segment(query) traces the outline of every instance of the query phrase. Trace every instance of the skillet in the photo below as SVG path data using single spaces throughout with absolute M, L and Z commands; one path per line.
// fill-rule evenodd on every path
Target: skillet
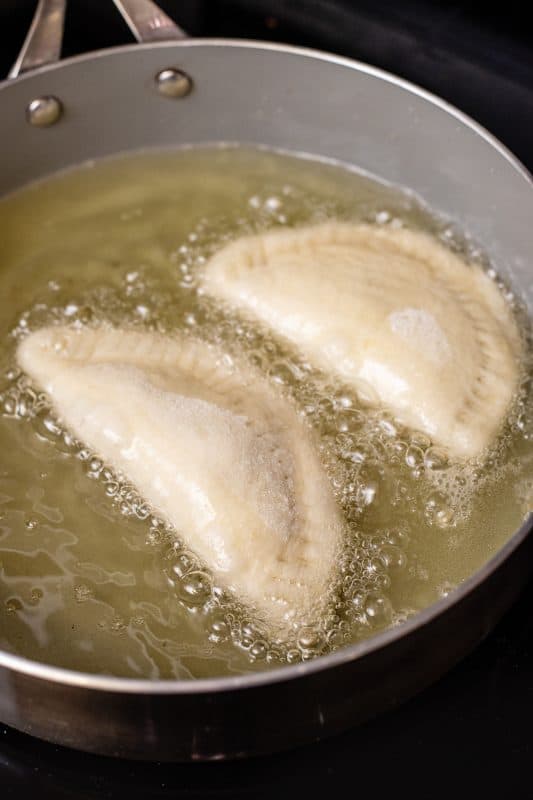
M 108 155 L 142 148 L 225 142 L 264 146 L 339 160 L 414 191 L 427 205 L 457 223 L 484 246 L 497 270 L 512 281 L 531 311 L 533 300 L 530 257 L 533 247 L 533 195 L 530 177 L 512 155 L 492 136 L 455 109 L 414 86 L 369 66 L 320 52 L 264 43 L 223 40 L 191 40 L 149 0 L 122 0 L 116 3 L 140 44 L 83 55 L 58 64 L 65 0 L 41 0 L 23 50 L 7 81 L 0 86 L 1 147 L 0 152 L 0 195 L 63 168 Z M 0 720 L 18 729 L 53 742 L 108 755 L 157 760 L 202 760 L 240 757 L 283 749 L 332 734 L 399 703 L 436 679 L 481 640 L 513 601 L 530 573 L 533 519 L 531 515 L 496 555 L 457 589 L 409 621 L 361 643 L 301 665 L 240 677 L 160 682 L 87 675 L 44 665 L 0 650 Z

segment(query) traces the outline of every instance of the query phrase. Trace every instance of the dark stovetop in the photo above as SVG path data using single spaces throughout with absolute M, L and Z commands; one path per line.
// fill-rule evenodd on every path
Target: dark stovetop
M 241 798 L 249 797 L 292 798 L 364 793 L 374 797 L 399 792 L 426 798 L 464 798 L 469 792 L 487 798 L 506 796 L 515 798 L 532 797 L 533 733 L 533 587 L 532 583 L 518 602 L 481 646 L 439 682 L 402 707 L 334 739 L 287 754 L 232 764 L 184 765 L 152 765 L 116 761 L 63 750 L 0 727 L 0 798 L 33 796 L 41 800 L 100 798 Z M 279 40 L 329 50 L 366 61 L 409 79 L 444 97 L 481 122 L 533 169 L 533 88 L 532 31 L 525 21 L 522 5 L 512 0 L 493 9 L 474 2 L 340 0 L 163 0 L 159 4 L 192 34 Z M 109 0 L 71 0 L 68 13 L 65 55 L 131 40 Z M 27 0 L 3 0 L 0 9 L 0 76 L 5 74 L 15 57 L 35 5 Z

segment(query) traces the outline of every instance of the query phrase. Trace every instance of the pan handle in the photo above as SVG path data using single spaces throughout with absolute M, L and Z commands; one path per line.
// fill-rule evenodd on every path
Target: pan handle
M 31 25 L 19 55 L 9 73 L 7 78 L 15 78 L 24 73 L 44 65 L 54 63 L 60 59 L 66 6 L 66 0 L 39 0 Z M 151 0 L 114 0 L 115 5 L 127 24 L 137 42 L 148 42 L 183 39 L 188 35 L 177 25 Z
M 127 24 L 132 34 L 138 42 L 143 43 L 187 38 L 187 34 L 151 0 L 112 0 Z
M 9 73 L 7 78 L 14 78 L 23 73 L 36 68 L 59 60 L 61 51 L 66 4 L 66 0 L 39 0 L 31 25 L 19 55 Z

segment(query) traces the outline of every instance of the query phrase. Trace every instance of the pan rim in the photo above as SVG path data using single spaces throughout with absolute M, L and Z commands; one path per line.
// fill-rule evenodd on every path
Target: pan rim
M 76 671 L 40 662 L 0 649 L 0 669 L 23 674 L 35 679 L 87 690 L 121 694 L 162 695 L 200 695 L 238 691 L 266 686 L 305 677 L 364 658 L 419 630 L 463 600 L 494 573 L 533 532 L 533 511 L 526 515 L 522 524 L 489 560 L 446 596 L 417 613 L 404 623 L 391 627 L 356 644 L 344 647 L 333 653 L 315 658 L 311 661 L 243 675 L 185 680 L 157 680 L 124 678 Z M 533 176 L 513 153 L 483 126 L 448 102 L 413 83 L 384 70 L 356 60 L 315 49 L 253 40 L 203 38 L 128 45 L 84 53 L 31 71 L 15 79 L 0 83 L 0 93 L 30 80 L 35 76 L 52 73 L 76 64 L 130 52 L 209 46 L 273 51 L 327 62 L 351 69 L 389 83 L 428 102 L 456 119 L 488 143 L 533 187 Z
M 533 172 L 529 171 L 516 155 L 483 125 L 448 101 L 412 82 L 386 70 L 358 60 L 313 48 L 259 40 L 205 37 L 146 43 L 136 43 L 91 51 L 66 58 L 31 70 L 13 79 L 0 80 L 0 93 L 30 80 L 34 77 L 52 73 L 70 66 L 106 57 L 135 52 L 181 48 L 193 48 L 205 46 L 238 48 L 252 50 L 280 52 L 291 55 L 300 56 L 339 65 L 376 78 L 393 85 L 430 103 L 456 119 L 477 134 L 503 156 L 520 175 L 533 185 Z

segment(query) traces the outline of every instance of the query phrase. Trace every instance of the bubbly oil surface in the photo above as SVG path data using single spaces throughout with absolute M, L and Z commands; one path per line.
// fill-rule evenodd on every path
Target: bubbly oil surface
M 426 230 L 490 270 L 490 264 L 463 236 L 421 207 L 413 197 L 342 167 L 263 151 L 216 148 L 133 155 L 91 164 L 26 188 L 0 201 L 0 648 L 45 662 L 77 670 L 121 676 L 168 679 L 237 674 L 305 660 L 361 639 L 404 620 L 450 591 L 492 556 L 520 524 L 530 506 L 533 451 L 529 356 L 525 358 L 524 377 L 514 408 L 493 451 L 485 462 L 455 465 L 423 434 L 403 429 L 388 415 L 313 369 L 265 330 L 224 310 L 198 292 L 196 275 L 212 252 L 239 235 L 331 219 L 361 221 Z M 320 455 L 347 522 L 347 537 L 340 557 L 333 605 L 317 629 L 296 628 L 289 642 L 271 641 L 259 623 L 219 587 L 180 534 L 164 525 L 131 486 L 64 429 L 45 398 L 17 369 L 13 352 L 22 336 L 49 324 L 92 325 L 102 321 L 170 334 L 185 330 L 225 348 L 259 367 L 319 434 Z M 507 286 L 508 302 L 516 304 Z

